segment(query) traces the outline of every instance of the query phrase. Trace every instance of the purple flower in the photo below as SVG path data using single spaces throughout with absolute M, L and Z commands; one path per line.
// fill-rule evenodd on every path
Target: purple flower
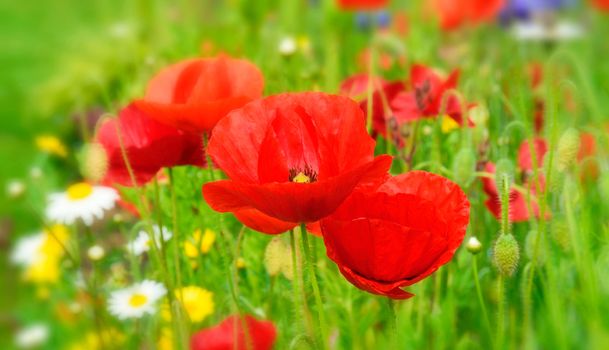
M 575 6 L 579 0 L 508 0 L 507 3 L 500 16 L 501 22 L 505 24 L 515 19 L 528 20 L 532 14 L 540 12 L 555 11 Z

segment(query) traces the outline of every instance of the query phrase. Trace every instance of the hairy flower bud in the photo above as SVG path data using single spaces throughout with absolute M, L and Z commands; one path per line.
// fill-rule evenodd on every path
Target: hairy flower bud
M 493 263 L 501 275 L 508 277 L 512 275 L 516 270 L 520 259 L 519 245 L 512 234 L 502 234 L 496 241 L 493 250 Z
M 476 167 L 476 158 L 475 154 L 472 149 L 468 147 L 460 150 L 456 155 L 453 161 L 452 172 L 453 170 L 453 178 L 457 183 L 463 187 L 467 187 L 473 180 Z
M 562 250 L 567 251 L 570 249 L 571 241 L 569 232 L 569 228 L 567 222 L 563 219 L 557 219 L 553 221 L 551 228 L 551 236 L 554 241 Z
M 83 177 L 90 181 L 97 182 L 101 181 L 104 177 L 108 168 L 108 160 L 106 152 L 102 145 L 98 143 L 89 143 L 84 146 L 79 155 L 80 169 Z
M 579 133 L 574 129 L 570 128 L 564 132 L 560 139 L 558 143 L 557 156 L 557 169 L 562 172 L 563 171 L 572 164 L 573 164 L 577 156 L 579 150 L 580 144 L 580 140 Z
M 506 158 L 503 158 L 497 161 L 496 166 L 495 180 L 497 188 L 500 192 L 503 187 L 503 181 L 507 179 L 510 184 L 514 178 L 515 170 L 513 162 Z

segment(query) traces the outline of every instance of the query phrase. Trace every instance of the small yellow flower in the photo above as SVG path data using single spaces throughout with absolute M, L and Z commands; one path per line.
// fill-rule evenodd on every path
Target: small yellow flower
M 69 237 L 68 230 L 64 225 L 54 225 L 43 231 L 41 237 L 39 245 L 33 247 L 34 251 L 28 253 L 24 251 L 20 254 L 32 254 L 28 257 L 23 257 L 23 259 L 27 258 L 28 261 L 24 264 L 26 268 L 24 272 L 24 280 L 30 282 L 42 284 L 47 283 L 57 283 L 61 271 L 60 266 L 61 260 L 65 253 L 64 248 Z
M 215 232 L 209 229 L 205 229 L 203 234 L 200 229 L 196 229 L 191 238 L 187 240 L 184 244 L 184 248 L 186 256 L 190 258 L 196 258 L 200 254 L 205 254 L 209 252 L 212 246 L 215 241 L 216 236 Z
M 238 257 L 236 261 L 235 262 L 236 267 L 239 269 L 244 269 L 246 266 L 245 258 L 244 260 L 242 257 Z
M 173 333 L 171 329 L 172 328 L 166 327 L 161 329 L 161 335 L 157 343 L 157 349 L 160 350 L 170 350 L 174 349 L 173 344 Z
M 215 306 L 213 299 L 213 293 L 197 286 L 188 286 L 175 290 L 176 299 L 180 301 L 184 309 L 193 323 L 199 323 L 214 312 Z
M 51 135 L 41 135 L 35 138 L 35 143 L 39 150 L 46 153 L 58 156 L 63 158 L 67 157 L 68 153 L 67 149 L 60 139 L 55 136 Z
M 460 125 L 453 119 L 448 116 L 443 116 L 442 119 L 441 123 L 441 128 L 442 132 L 446 134 L 460 127 Z
M 69 348 L 71 350 L 87 350 L 116 349 L 121 348 L 125 341 L 125 335 L 113 327 L 102 331 L 100 334 L 95 331 L 91 331 L 85 334 L 83 338 L 72 344 Z

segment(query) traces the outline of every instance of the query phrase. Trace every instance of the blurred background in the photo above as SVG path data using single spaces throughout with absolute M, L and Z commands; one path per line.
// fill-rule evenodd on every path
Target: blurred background
M 410 63 L 421 62 L 447 72 L 455 68 L 461 68 L 461 92 L 471 101 L 483 101 L 491 112 L 490 132 L 501 130 L 504 101 L 500 93 L 525 96 L 518 100 L 524 114 L 534 114 L 534 92 L 529 91 L 530 67 L 534 63 L 564 62 L 556 79 L 565 79 L 564 89 L 572 92 L 573 104 L 558 97 L 562 107 L 559 113 L 563 125 L 577 125 L 594 130 L 606 130 L 609 119 L 609 19 L 600 9 L 603 1 L 516 1 L 499 16 L 477 28 L 473 26 L 451 30 L 443 29 L 429 2 L 397 0 L 384 9 L 371 11 L 342 11 L 333 0 L 283 1 L 257 0 L 101 1 L 47 0 L 43 1 L 0 1 L 0 183 L 6 190 L 0 201 L 0 268 L 2 281 L 0 349 L 11 348 L 14 328 L 28 316 L 28 298 L 18 298 L 21 289 L 14 287 L 18 271 L 9 264 L 7 257 L 13 237 L 35 230 L 41 225 L 34 212 L 40 212 L 47 189 L 60 188 L 80 178 L 78 162 L 82 142 L 91 138 L 100 117 L 114 113 L 132 99 L 143 94 L 147 80 L 160 68 L 179 59 L 196 56 L 209 56 L 224 52 L 249 58 L 261 68 L 266 79 L 265 95 L 285 91 L 320 90 L 337 93 L 342 80 L 352 74 L 366 72 L 371 65 L 369 47 L 376 47 L 375 71 L 389 79 L 405 79 Z M 24 187 L 28 200 L 16 201 Z

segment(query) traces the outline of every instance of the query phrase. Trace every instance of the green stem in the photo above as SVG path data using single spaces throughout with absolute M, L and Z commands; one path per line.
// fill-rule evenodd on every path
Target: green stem
M 387 298 L 388 310 L 389 308 L 390 314 L 390 320 L 391 334 L 392 332 L 391 338 L 391 342 L 393 349 L 399 349 L 398 333 L 397 326 L 397 315 L 396 311 L 395 302 L 392 298 Z
M 299 286 L 302 281 L 300 277 L 298 266 L 297 249 L 295 235 L 295 233 L 293 229 L 289 231 L 291 249 L 293 274 L 292 279 L 293 291 L 294 313 L 296 315 L 300 309 L 300 319 L 303 320 L 303 328 L 306 329 L 308 328 L 307 321 L 306 300 L 303 289 Z M 294 317 L 297 319 L 299 317 Z
M 504 330 L 505 322 L 505 301 L 504 292 L 505 294 L 504 287 L 504 280 L 502 275 L 499 275 L 498 280 L 497 290 L 498 300 L 497 323 L 496 345 L 500 348 L 503 346 L 503 341 L 505 329 Z
M 489 334 L 489 338 L 492 344 L 493 343 L 492 330 L 489 319 L 487 310 L 484 301 L 480 285 L 478 269 L 477 256 L 472 255 L 472 261 L 474 277 L 475 285 L 477 293 L 478 300 L 481 308 L 484 319 L 485 325 Z
M 305 264 L 309 274 L 314 296 L 317 312 L 317 318 L 321 345 L 325 349 L 329 349 L 327 341 L 326 326 L 325 317 L 320 290 L 317 279 L 315 265 L 312 256 L 312 251 L 308 239 L 308 234 L 306 230 L 306 226 L 303 222 L 300 226 L 302 242 L 304 252 L 303 253 Z

